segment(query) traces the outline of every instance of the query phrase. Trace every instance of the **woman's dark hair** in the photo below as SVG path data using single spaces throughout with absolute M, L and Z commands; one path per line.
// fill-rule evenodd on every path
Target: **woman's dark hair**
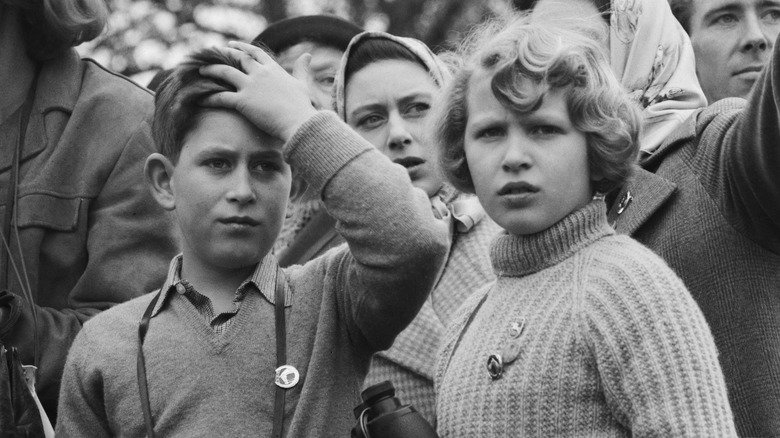
M 365 38 L 351 48 L 348 61 L 345 70 L 344 79 L 344 83 L 348 82 L 352 75 L 369 65 L 373 63 L 385 60 L 404 60 L 419 64 L 426 70 L 427 68 L 423 61 L 408 49 L 400 44 L 386 39 L 372 38 Z
M 103 31 L 108 19 L 108 10 L 104 0 L 0 0 L 9 5 L 19 8 L 24 19 L 24 31 L 28 54 L 33 60 L 42 61 L 56 57 L 66 49 L 94 39 Z

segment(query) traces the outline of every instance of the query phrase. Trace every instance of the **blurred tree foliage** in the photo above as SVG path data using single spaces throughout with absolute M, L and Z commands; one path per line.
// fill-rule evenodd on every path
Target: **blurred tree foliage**
M 312 14 L 333 14 L 350 20 L 369 30 L 379 30 L 402 36 L 415 37 L 425 42 L 436 51 L 452 48 L 464 35 L 470 27 L 488 17 L 506 13 L 530 0 L 107 0 L 112 12 L 107 29 L 101 37 L 78 48 L 82 55 L 92 57 L 112 69 L 135 78 L 145 84 L 158 69 L 174 67 L 191 51 L 198 48 L 222 44 L 231 39 L 250 41 L 269 24 L 287 17 Z

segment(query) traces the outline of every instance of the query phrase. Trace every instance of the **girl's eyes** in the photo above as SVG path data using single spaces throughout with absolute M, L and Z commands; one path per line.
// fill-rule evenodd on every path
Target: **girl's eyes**
M 530 133 L 535 135 L 548 136 L 562 133 L 561 129 L 555 126 L 549 125 L 538 125 L 530 128 Z
M 506 130 L 502 127 L 495 126 L 491 126 L 482 129 L 477 132 L 475 137 L 479 139 L 488 140 L 494 139 L 503 136 Z

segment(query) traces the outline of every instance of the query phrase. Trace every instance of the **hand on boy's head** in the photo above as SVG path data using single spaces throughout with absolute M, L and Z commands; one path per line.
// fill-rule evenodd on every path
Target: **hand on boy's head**
M 308 90 L 304 82 L 290 75 L 263 50 L 249 44 L 238 42 L 230 42 L 228 48 L 219 49 L 240 63 L 242 71 L 227 65 L 210 65 L 200 69 L 201 75 L 221 80 L 233 86 L 237 90 L 215 93 L 202 102 L 206 106 L 221 107 L 236 110 L 263 131 L 284 141 L 288 140 L 302 124 L 316 112 L 310 101 Z

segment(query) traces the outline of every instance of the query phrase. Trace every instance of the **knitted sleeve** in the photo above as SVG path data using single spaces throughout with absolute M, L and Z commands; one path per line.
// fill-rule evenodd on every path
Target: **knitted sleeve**
M 736 436 L 724 379 L 719 364 L 713 338 L 701 312 L 682 283 L 659 257 L 628 237 L 620 236 L 598 245 L 588 264 L 580 323 L 585 343 L 589 348 L 602 384 L 606 401 L 616 419 L 629 429 L 634 437 L 655 436 Z
M 329 215 L 336 219 L 336 229 L 347 242 L 350 251 L 341 262 L 329 263 L 325 277 L 334 280 L 340 312 L 354 342 L 365 341 L 372 351 L 389 348 L 395 337 L 416 315 L 434 284 L 439 268 L 444 261 L 449 245 L 447 226 L 435 218 L 431 211 L 430 202 L 424 192 L 413 187 L 404 169 L 394 164 L 329 111 L 322 111 L 306 122 L 289 141 L 285 152 L 288 160 L 308 182 L 311 188 L 320 194 Z
M 102 377 L 99 367 L 101 353 L 94 347 L 98 344 L 89 338 L 88 330 L 84 329 L 77 335 L 68 354 L 61 385 L 56 432 L 56 437 L 111 437 L 112 435 L 108 422 L 108 416 L 105 410 L 105 405 Z

